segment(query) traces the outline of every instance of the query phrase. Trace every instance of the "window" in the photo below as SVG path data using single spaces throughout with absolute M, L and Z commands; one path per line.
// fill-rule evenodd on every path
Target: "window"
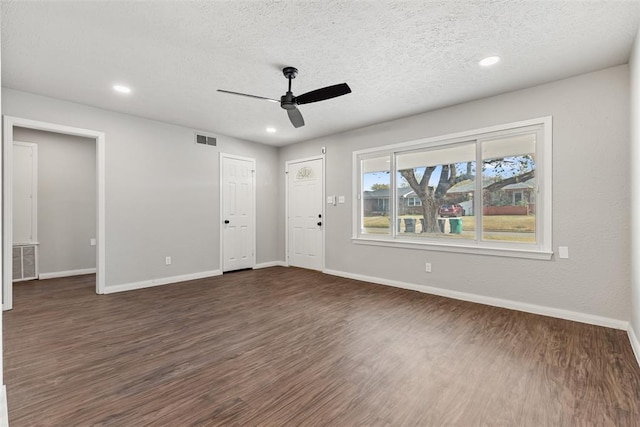
M 534 206 L 522 202 L 522 190 L 536 191 L 535 165 L 535 148 L 537 132 L 532 130 L 519 134 L 506 136 L 481 142 L 481 146 L 483 166 L 482 174 L 483 186 L 483 204 L 482 239 L 515 242 L 536 243 L 536 219 Z
M 470 142 L 441 147 L 431 148 L 422 148 L 417 150 L 396 153 L 396 181 L 400 188 L 410 188 L 418 197 L 423 207 L 420 212 L 403 212 L 399 205 L 397 210 L 399 227 L 398 234 L 410 235 L 414 237 L 449 238 L 470 238 L 470 233 L 457 232 L 462 223 L 462 208 L 458 208 L 458 204 L 462 199 L 467 200 L 467 194 L 460 196 L 448 193 L 456 183 L 473 184 L 473 174 L 475 170 L 475 145 Z
M 417 197 L 409 197 L 407 200 L 407 206 L 413 207 L 416 206 L 422 206 L 422 201 Z
M 391 231 L 390 212 L 390 154 L 382 156 L 377 156 L 370 158 L 363 158 L 361 161 L 361 180 L 360 187 L 362 190 L 360 197 L 362 202 L 360 205 L 361 212 L 360 213 L 360 234 L 390 235 Z
M 354 243 L 385 245 L 535 258 L 551 258 L 551 117 L 419 141 L 354 152 L 354 169 L 358 198 L 354 212 Z
M 516 205 L 522 204 L 524 200 L 523 197 L 523 193 L 521 192 L 513 192 L 513 204 Z

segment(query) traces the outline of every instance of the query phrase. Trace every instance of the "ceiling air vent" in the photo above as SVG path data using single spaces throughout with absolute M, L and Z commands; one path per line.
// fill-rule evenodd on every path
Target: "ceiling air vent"
M 215 137 L 206 135 L 204 134 L 196 133 L 195 136 L 196 143 L 206 145 L 215 146 L 217 145 L 217 141 Z

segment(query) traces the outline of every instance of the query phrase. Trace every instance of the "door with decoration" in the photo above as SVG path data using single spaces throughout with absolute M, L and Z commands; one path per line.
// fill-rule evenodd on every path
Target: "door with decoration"
M 321 271 L 324 267 L 324 214 L 323 210 L 324 186 L 323 158 L 298 161 L 287 162 L 287 197 L 288 265 Z

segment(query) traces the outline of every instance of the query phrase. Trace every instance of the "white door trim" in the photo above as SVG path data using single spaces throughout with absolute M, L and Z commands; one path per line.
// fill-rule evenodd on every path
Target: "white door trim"
M 315 160 L 322 160 L 322 165 L 323 178 L 322 183 L 322 220 L 321 237 L 322 245 L 322 264 L 321 271 L 325 271 L 325 247 L 326 211 L 326 166 L 325 155 L 324 154 L 317 156 L 313 156 L 299 159 L 291 160 L 285 162 L 285 265 L 289 267 L 289 183 L 288 179 L 290 165 L 303 162 Z
M 224 274 L 224 222 L 223 178 L 223 163 L 224 159 L 233 159 L 251 162 L 253 166 L 252 183 L 252 226 L 253 230 L 252 247 L 252 268 L 255 268 L 257 255 L 256 248 L 257 235 L 256 222 L 257 211 L 256 190 L 256 176 L 257 172 L 256 165 L 256 159 L 252 158 L 228 154 L 221 152 L 219 160 L 219 234 L 219 243 L 220 247 L 219 252 L 219 270 Z
M 105 289 L 105 238 L 106 234 L 105 219 L 105 142 L 106 138 L 104 132 L 97 131 L 9 116 L 4 116 L 3 125 L 4 139 L 3 158 L 3 194 L 2 201 L 3 227 L 2 256 L 3 271 L 2 275 L 3 287 L 3 310 L 10 310 L 13 305 L 11 257 L 12 240 L 13 182 L 13 130 L 15 126 L 37 130 L 84 137 L 95 139 L 96 143 L 97 213 L 96 284 L 96 293 L 103 294 Z

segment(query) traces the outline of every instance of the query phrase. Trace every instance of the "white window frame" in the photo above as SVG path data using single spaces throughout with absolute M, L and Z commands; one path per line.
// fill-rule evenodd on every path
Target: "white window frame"
M 352 223 L 352 243 L 358 244 L 486 255 L 549 260 L 553 257 L 552 243 L 552 116 L 538 118 L 478 129 L 362 150 L 354 151 L 352 163 L 354 204 Z M 476 239 L 467 241 L 399 235 L 392 225 L 389 235 L 361 234 L 363 176 L 361 172 L 361 160 L 385 156 L 390 156 L 390 199 L 396 200 L 396 155 L 412 150 L 425 149 L 468 142 L 475 143 L 477 152 L 476 161 L 481 157 L 482 141 L 503 136 L 537 131 L 536 148 L 536 173 L 537 191 L 535 195 L 536 205 L 536 244 L 499 241 L 485 241 L 481 239 L 482 229 L 476 226 Z M 396 224 L 397 204 L 390 205 L 391 224 Z M 482 212 L 481 197 L 474 197 L 474 212 Z M 476 194 L 481 194 L 481 179 L 476 179 Z M 481 164 L 477 164 L 476 175 L 482 177 Z

